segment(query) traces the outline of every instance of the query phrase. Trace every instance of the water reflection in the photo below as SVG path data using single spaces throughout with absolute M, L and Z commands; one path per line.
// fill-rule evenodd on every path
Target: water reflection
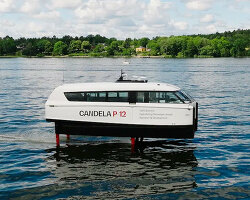
M 91 195 L 104 198 L 110 198 L 110 192 L 115 198 L 130 197 L 135 197 L 135 195 L 162 194 L 171 191 L 178 192 L 192 189 L 197 186 L 194 178 L 195 168 L 198 164 L 194 152 L 194 148 L 189 144 L 182 141 L 168 141 L 146 141 L 132 154 L 130 150 L 130 144 L 126 143 L 111 143 L 105 142 L 93 143 L 89 142 L 81 145 L 69 145 L 62 147 L 48 150 L 49 153 L 54 153 L 47 159 L 48 163 L 54 163 L 52 170 L 58 183 L 60 183 L 60 187 L 66 187 L 66 185 L 73 184 L 77 195 L 83 194 L 77 191 L 88 190 Z

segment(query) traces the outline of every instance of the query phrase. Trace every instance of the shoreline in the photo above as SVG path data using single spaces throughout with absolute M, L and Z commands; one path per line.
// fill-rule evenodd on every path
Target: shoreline
M 128 59 L 133 58 L 156 58 L 173 59 L 188 59 L 193 58 L 191 59 L 209 58 L 249 58 L 249 56 L 235 57 L 212 57 L 208 56 L 192 57 L 169 57 L 161 55 L 162 56 L 145 56 L 141 55 L 123 56 L 71 56 L 67 55 L 59 56 L 41 56 L 43 57 L 37 56 L 21 56 L 10 55 L 6 56 L 0 56 L 0 60 L 2 58 L 124 58 Z
M 144 56 L 140 55 L 134 56 L 135 55 L 131 56 L 90 56 L 86 55 L 82 56 L 83 55 L 75 56 L 66 55 L 60 56 L 41 56 L 43 57 L 37 56 L 15 56 L 9 55 L 7 56 L 0 56 L 0 58 L 166 58 L 163 56 Z

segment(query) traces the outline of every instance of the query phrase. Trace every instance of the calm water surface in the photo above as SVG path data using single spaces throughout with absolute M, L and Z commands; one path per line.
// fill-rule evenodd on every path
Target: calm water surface
M 138 199 L 250 199 L 250 193 L 250 88 L 250 58 L 238 59 L 229 58 L 211 59 L 129 59 L 130 65 L 122 65 L 124 59 L 97 58 L 40 58 L 15 58 L 11 59 L 0 59 L 0 199 Z M 119 77 L 121 67 L 130 75 L 140 75 L 145 76 L 151 81 L 169 82 L 183 88 L 193 96 L 199 103 L 199 128 L 193 140 L 146 140 L 141 149 L 132 154 L 130 150 L 129 138 L 115 138 L 72 136 L 68 143 L 65 137 L 61 137 L 61 149 L 55 149 L 55 138 L 53 123 L 47 123 L 44 118 L 44 105 L 47 98 L 54 88 L 63 83 L 106 81 L 113 81 Z

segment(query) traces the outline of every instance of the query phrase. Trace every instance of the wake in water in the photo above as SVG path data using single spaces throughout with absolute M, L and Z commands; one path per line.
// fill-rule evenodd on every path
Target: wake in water
M 17 133 L 13 133 L 6 135 L 8 134 L 0 134 L 0 141 L 9 142 L 21 142 L 38 143 L 48 143 L 50 144 L 55 143 L 55 137 L 54 133 L 50 132 L 44 133 L 46 132 L 39 132 L 27 131 L 25 132 Z
M 56 146 L 56 138 L 55 134 L 53 130 L 47 132 L 39 131 L 41 132 L 37 131 L 31 130 L 33 131 L 27 131 L 23 132 L 19 132 L 4 134 L 0 134 L 0 142 L 26 142 L 32 144 L 33 143 L 55 144 Z M 75 144 L 80 145 L 78 144 L 107 142 L 112 143 L 130 143 L 130 138 L 125 138 L 107 137 L 87 136 L 70 135 L 70 139 L 68 140 L 66 136 L 67 135 L 60 135 L 60 144 L 64 145 L 65 144 L 71 144 L 71 145 Z

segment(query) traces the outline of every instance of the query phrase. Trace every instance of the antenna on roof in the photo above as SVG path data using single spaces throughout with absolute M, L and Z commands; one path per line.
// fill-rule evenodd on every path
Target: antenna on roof
M 123 71 L 121 68 L 121 75 L 117 81 L 122 81 L 127 80 L 127 74 L 124 72 Z

